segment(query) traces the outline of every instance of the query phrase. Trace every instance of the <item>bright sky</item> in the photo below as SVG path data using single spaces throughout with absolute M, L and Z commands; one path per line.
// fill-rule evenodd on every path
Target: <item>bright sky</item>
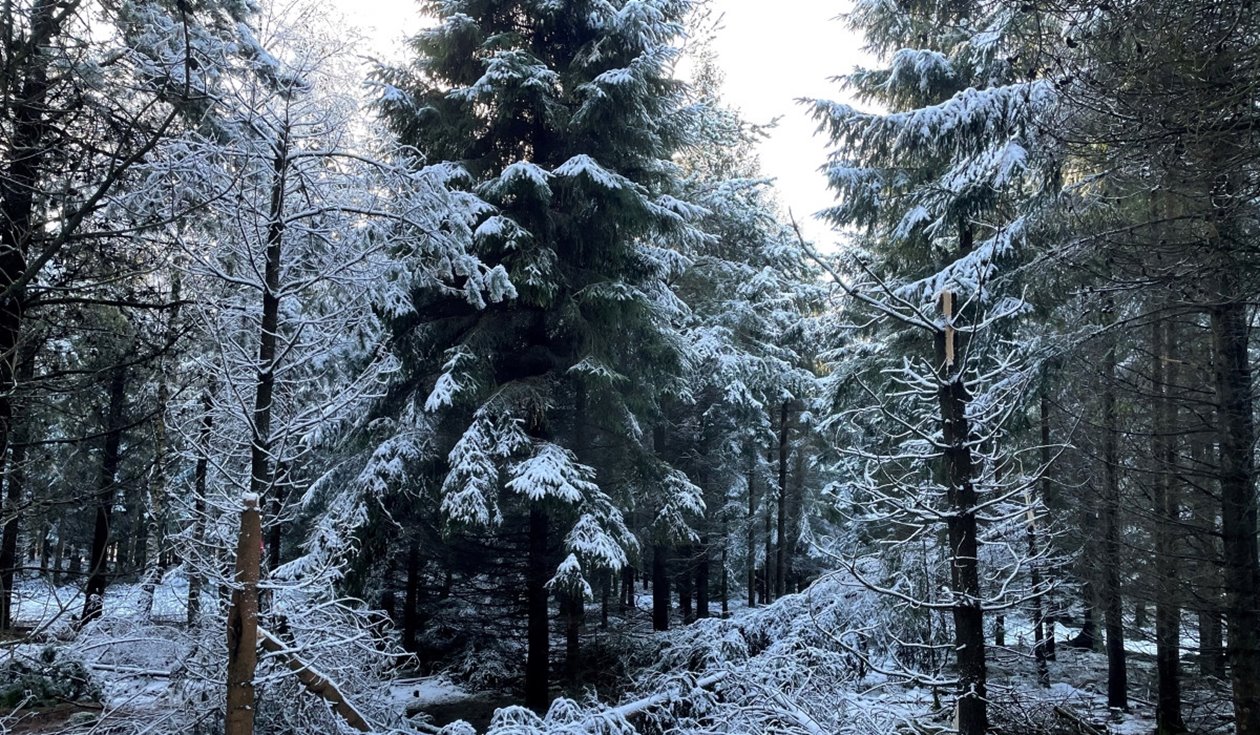
M 835 99 L 841 95 L 829 77 L 846 71 L 862 61 L 861 40 L 834 18 L 847 7 L 846 0 L 714 0 L 716 8 L 725 18 L 716 43 L 719 61 L 726 73 L 726 102 L 741 109 L 749 121 L 762 124 L 780 116 L 780 123 L 759 151 L 763 172 L 775 180 L 784 209 L 791 209 L 809 237 L 826 246 L 832 238 L 826 226 L 809 217 L 833 201 L 818 170 L 826 158 L 823 140 L 813 135 L 815 126 L 804 107 L 794 101 L 802 96 Z M 361 27 L 379 49 L 376 55 L 395 59 L 400 53 L 402 39 L 422 26 L 414 0 L 334 0 L 349 21 Z

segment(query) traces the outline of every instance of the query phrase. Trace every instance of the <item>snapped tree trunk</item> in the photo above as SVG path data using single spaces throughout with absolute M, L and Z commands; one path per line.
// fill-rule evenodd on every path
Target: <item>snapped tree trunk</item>
M 949 508 L 947 524 L 950 554 L 952 609 L 958 682 L 956 708 L 956 726 L 960 735 L 984 735 L 988 728 L 986 654 L 978 553 L 977 493 L 974 484 L 975 469 L 971 446 L 972 434 L 967 412 L 970 397 L 966 387 L 963 368 L 967 347 L 965 333 L 952 328 L 956 317 L 954 295 L 947 290 L 941 294 L 941 305 L 947 326 L 936 333 L 937 395 L 942 431 L 942 470 Z M 960 253 L 971 251 L 971 228 L 965 224 L 960 227 Z
M 234 582 L 228 614 L 227 633 L 227 685 L 225 735 L 252 735 L 254 728 L 255 694 L 253 682 L 257 663 L 259 600 L 258 591 L 262 546 L 262 535 L 258 496 L 251 493 L 245 496 L 236 555 Z

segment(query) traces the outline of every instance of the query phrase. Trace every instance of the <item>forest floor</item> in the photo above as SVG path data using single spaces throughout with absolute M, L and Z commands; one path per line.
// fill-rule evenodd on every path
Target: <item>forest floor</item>
M 69 623 L 83 602 L 75 589 L 28 580 L 19 586 L 18 623 L 35 634 L 34 639 L 0 641 L 0 673 L 44 671 L 51 684 L 16 683 L 5 700 L 6 683 L 0 675 L 0 733 L 34 735 L 85 731 L 110 718 L 146 722 L 149 728 L 176 714 L 163 705 L 189 650 L 183 622 L 187 582 L 174 574 L 155 590 L 151 617 L 142 620 L 143 596 L 139 585 L 117 585 L 110 590 L 105 617 L 91 631 L 90 639 L 71 639 Z M 706 693 L 711 709 L 749 687 L 765 686 L 776 707 L 798 721 L 783 732 L 828 733 L 835 724 L 825 722 L 827 684 L 812 683 L 822 695 L 809 698 L 807 690 L 774 682 L 784 664 L 775 642 L 785 642 L 804 660 L 813 656 L 810 628 L 818 625 L 803 596 L 791 596 L 770 607 L 733 609 L 730 620 L 706 620 L 653 637 L 643 608 L 612 617 L 611 629 L 652 658 L 653 673 L 635 672 L 641 685 L 623 691 L 582 689 L 562 692 L 596 711 L 617 700 L 633 722 L 655 722 L 648 708 L 636 709 L 635 702 L 662 696 L 655 692 L 674 691 L 667 699 L 675 709 L 679 700 L 702 694 L 697 683 L 701 673 L 725 666 L 740 683 L 725 682 Z M 1058 732 L 1133 735 L 1154 732 L 1154 662 L 1143 641 L 1135 641 L 1129 653 L 1130 712 L 1111 712 L 1106 705 L 1107 658 L 1101 653 L 1059 645 L 1057 660 L 1049 663 L 1050 688 L 1038 687 L 1024 620 L 1007 622 L 1008 648 L 991 648 L 990 694 L 996 726 L 1009 735 Z M 950 692 L 906 684 L 870 672 L 842 684 L 847 721 L 867 717 L 870 725 L 852 732 L 934 733 L 947 729 Z M 494 733 L 491 721 L 497 711 L 517 702 L 512 692 L 475 690 L 444 674 L 393 680 L 387 698 L 398 717 L 426 733 L 462 720 L 479 733 Z M 1225 683 L 1199 674 L 1192 655 L 1184 659 L 1184 716 L 1193 733 L 1223 735 L 1232 732 L 1230 704 Z M 748 651 L 702 670 L 694 669 L 697 653 L 730 646 L 737 632 Z M 679 669 L 692 671 L 694 689 L 677 689 Z M 1055 712 L 1067 712 L 1080 722 L 1068 723 Z M 15 693 L 36 695 L 20 706 Z

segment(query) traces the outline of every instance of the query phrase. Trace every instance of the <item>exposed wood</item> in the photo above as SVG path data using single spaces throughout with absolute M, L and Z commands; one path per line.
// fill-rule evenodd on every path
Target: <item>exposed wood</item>
M 262 546 L 262 536 L 259 500 L 256 495 L 250 494 L 245 497 L 236 556 L 234 583 L 228 615 L 227 632 L 227 686 L 225 735 L 252 735 L 254 728 L 254 678 L 257 660 L 259 602 L 258 591 Z

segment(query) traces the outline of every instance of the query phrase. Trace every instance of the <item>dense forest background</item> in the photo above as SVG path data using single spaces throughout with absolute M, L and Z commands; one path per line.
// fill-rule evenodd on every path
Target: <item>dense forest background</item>
M 364 60 L 361 41 L 315 3 L 242 0 L 13 0 L 0 7 L 0 463 L 0 726 L 18 732 L 770 733 L 1260 732 L 1260 610 L 1252 327 L 1260 279 L 1260 6 L 1224 0 L 856 0 L 840 19 L 866 40 L 872 68 L 835 69 L 839 101 L 802 99 L 832 151 L 820 165 L 835 195 L 828 242 L 810 242 L 753 153 L 766 129 L 723 103 L 717 0 L 423 0 L 431 20 L 399 65 Z M 462 692 L 455 707 L 430 697 L 436 681 Z

